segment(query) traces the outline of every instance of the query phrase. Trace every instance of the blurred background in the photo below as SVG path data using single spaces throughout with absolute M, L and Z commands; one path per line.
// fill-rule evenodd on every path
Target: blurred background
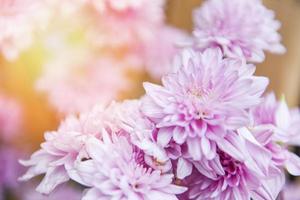
M 4 58 L 0 59 L 0 88 L 8 95 L 14 97 L 20 101 L 24 110 L 24 118 L 22 139 L 16 142 L 26 143 L 30 146 L 34 145 L 36 147 L 42 141 L 44 131 L 49 130 L 53 130 L 57 127 L 60 116 L 49 104 L 45 95 L 36 92 L 35 86 L 35 82 L 41 73 L 41 68 L 45 55 L 39 43 L 35 43 L 35 45 L 25 52 L 21 54 L 20 58 L 14 62 L 7 62 Z M 259 65 L 257 69 L 257 74 L 266 76 L 270 78 L 270 83 L 269 90 L 274 90 L 278 98 L 284 94 L 290 107 L 299 105 L 300 85 L 300 19 L 300 1 L 294 0 L 265 0 L 264 2 L 267 7 L 275 11 L 277 19 L 282 22 L 282 28 L 280 29 L 283 39 L 283 43 L 287 49 L 286 55 L 275 55 L 267 54 L 266 61 Z M 191 32 L 193 26 L 191 13 L 193 9 L 201 4 L 202 0 L 167 0 L 166 11 L 167 23 L 186 31 Z M 150 79 L 142 73 L 138 73 L 132 77 L 136 80 L 134 88 L 137 88 L 123 96 L 125 97 L 136 97 L 143 93 L 140 82 Z
M 21 126 L 21 134 L 13 141 L 17 146 L 21 146 L 30 152 L 38 148 L 39 144 L 43 141 L 43 133 L 48 130 L 55 130 L 59 124 L 59 122 L 64 116 L 51 106 L 46 95 L 36 91 L 36 82 L 38 78 L 42 73 L 42 66 L 47 56 L 48 56 L 38 37 L 35 43 L 27 50 L 23 52 L 17 60 L 13 61 L 7 61 L 4 57 L 0 57 L 0 90 L 8 96 L 18 101 L 22 107 L 23 119 Z M 276 12 L 276 17 L 282 24 L 280 31 L 283 38 L 283 43 L 287 49 L 286 55 L 275 55 L 267 54 L 266 61 L 259 65 L 257 69 L 257 74 L 269 77 L 270 81 L 269 91 L 274 90 L 278 98 L 283 94 L 291 107 L 299 106 L 300 100 L 300 17 L 300 1 L 296 0 L 264 0 L 265 5 Z M 166 22 L 170 25 L 190 34 L 193 28 L 192 17 L 192 10 L 201 4 L 202 0 L 168 0 L 165 8 L 166 18 Z M 120 94 L 119 99 L 139 97 L 143 92 L 141 82 L 149 80 L 154 81 L 158 81 L 144 72 L 140 71 L 136 73 L 130 72 L 127 74 L 131 80 L 131 89 Z M 81 34 L 72 34 L 73 40 L 78 41 Z

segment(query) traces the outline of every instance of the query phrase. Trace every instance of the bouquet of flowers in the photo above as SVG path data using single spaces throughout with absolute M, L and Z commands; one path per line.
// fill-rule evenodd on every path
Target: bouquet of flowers
M 29 160 L 20 160 L 21 164 L 30 168 L 19 180 L 26 181 L 38 175 L 46 174 L 36 190 L 43 194 L 49 194 L 63 183 L 71 180 L 82 186 L 82 200 L 88 200 L 221 200 L 275 200 L 285 185 L 285 171 L 296 176 L 300 176 L 300 158 L 288 148 L 300 144 L 300 114 L 298 109 L 289 109 L 284 99 L 277 101 L 273 93 L 265 94 L 269 78 L 254 75 L 256 68 L 254 64 L 264 61 L 264 51 L 275 53 L 284 53 L 285 49 L 280 42 L 281 38 L 277 31 L 281 24 L 274 19 L 274 13 L 262 5 L 262 0 L 206 0 L 202 6 L 194 11 L 195 28 L 191 37 L 183 42 L 177 41 L 181 48 L 168 72 L 163 74 L 160 85 L 147 82 L 143 84 L 146 94 L 139 99 L 99 104 L 78 114 L 70 114 L 61 123 L 57 130 L 45 133 L 45 141 Z M 135 0 L 120 1 L 110 0 L 102 1 L 82 0 L 81 4 L 90 3 L 102 16 L 113 9 L 118 14 L 110 16 L 104 24 L 108 26 L 115 23 L 116 17 L 123 16 L 120 10 L 130 7 L 136 8 L 141 5 L 146 6 L 151 1 Z M 126 28 L 123 37 L 110 40 L 118 44 L 131 41 L 132 31 L 139 21 L 129 21 L 130 32 Z M 147 31 L 139 29 L 143 34 L 141 40 L 147 38 Z M 143 7 L 142 16 L 147 13 L 149 7 Z M 108 42 L 101 37 L 99 43 Z M 148 18 L 154 21 L 158 18 Z

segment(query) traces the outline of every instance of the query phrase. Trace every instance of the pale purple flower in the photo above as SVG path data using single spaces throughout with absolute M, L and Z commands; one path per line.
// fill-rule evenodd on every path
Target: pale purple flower
M 88 158 L 89 156 L 86 151 L 86 141 L 91 137 L 101 137 L 101 130 L 104 126 L 102 122 L 105 114 L 104 110 L 100 107 L 95 107 L 92 111 L 82 114 L 79 119 L 71 115 L 63 122 L 57 131 L 49 132 L 45 132 L 45 142 L 41 144 L 41 149 L 34 153 L 29 160 L 20 161 L 22 165 L 29 167 L 28 171 L 19 179 L 25 181 L 41 174 L 45 174 L 45 176 L 37 188 L 37 191 L 44 194 L 49 194 L 58 185 L 69 180 L 70 178 L 82 184 L 82 181 L 74 168 L 75 162 L 79 160 Z
M 170 173 L 164 173 L 160 170 L 156 170 L 145 163 L 144 156 L 144 152 L 137 147 L 131 144 L 126 135 L 107 134 L 108 133 L 103 132 L 103 140 L 90 139 L 87 145 L 87 150 L 92 160 L 83 161 L 77 166 L 82 178 L 91 189 L 88 189 L 83 198 L 83 200 L 117 199 L 131 199 L 142 200 L 163 199 L 174 200 L 178 199 L 176 195 L 184 192 L 185 188 L 173 184 L 174 175 Z
M 130 101 L 126 101 L 121 104 L 119 104 L 118 109 L 119 115 L 118 120 L 119 118 L 119 125 L 121 129 L 127 132 L 130 136 L 130 140 L 132 144 L 136 146 L 144 152 L 144 158 L 146 163 L 153 168 L 161 170 L 163 172 L 167 172 L 172 170 L 172 164 L 167 152 L 161 145 L 156 142 L 156 135 L 158 130 L 153 123 L 142 114 L 141 109 L 141 100 L 132 100 Z
M 251 189 L 255 189 L 259 187 L 260 181 L 259 176 L 256 175 L 256 173 L 248 169 L 246 165 L 229 157 L 225 154 L 221 153 L 220 157 L 220 161 L 225 172 L 223 176 L 217 176 L 216 180 L 210 179 L 202 175 L 198 177 L 194 184 L 192 182 L 192 188 L 189 195 L 189 199 L 207 200 L 212 199 L 218 199 L 223 200 L 227 199 L 248 200 L 250 199 L 250 193 Z
M 195 45 L 200 49 L 217 46 L 221 47 L 226 56 L 238 58 L 244 57 L 247 61 L 256 62 L 261 62 L 265 59 L 264 51 L 268 51 L 274 53 L 281 53 L 285 52 L 285 49 L 280 42 L 281 37 L 277 31 L 280 27 L 280 22 L 274 19 L 274 12 L 264 7 L 261 0 L 208 0 L 198 9 L 194 13 L 195 31 L 194 29 Z
M 267 167 L 270 160 L 270 156 L 266 151 L 252 143 L 252 144 L 246 142 L 245 145 L 251 148 L 247 149 L 240 145 L 236 148 L 241 150 L 247 158 L 245 159 L 240 159 L 234 158 L 220 149 L 217 150 L 217 161 L 214 165 L 218 165 L 218 170 L 211 172 L 216 174 L 215 177 L 208 177 L 207 174 L 201 174 L 196 170 L 192 173 L 192 177 L 188 177 L 187 180 L 183 180 L 183 184 L 186 184 L 190 187 L 187 195 L 189 199 L 202 200 L 211 200 L 209 199 L 220 200 L 234 199 L 239 200 L 248 200 L 252 198 L 257 199 L 266 199 L 271 200 L 275 199 L 279 192 L 272 191 L 268 188 L 264 187 L 264 181 L 273 178 L 269 171 L 265 172 L 262 168 L 257 168 L 256 163 L 264 164 L 265 161 Z M 206 167 L 213 167 L 212 162 Z M 261 151 L 254 151 L 256 147 Z M 243 152 L 244 149 L 250 152 Z M 282 187 L 282 180 L 280 185 Z M 264 156 L 260 155 L 261 152 Z M 258 159 L 255 157 L 261 157 Z
M 267 95 L 261 103 L 257 106 L 250 110 L 251 115 L 252 119 L 252 123 L 249 129 L 258 141 L 266 147 L 273 155 L 272 159 L 274 163 L 274 165 L 280 168 L 285 167 L 288 171 L 290 173 L 294 175 L 300 175 L 300 158 L 295 154 L 289 151 L 288 148 L 289 145 L 293 145 L 300 146 L 300 113 L 298 109 L 290 110 L 284 100 L 280 101 L 281 102 L 276 101 L 275 95 L 272 93 Z
M 248 119 L 246 110 L 259 103 L 261 94 L 263 93 L 268 83 L 267 79 L 263 77 L 257 77 L 253 75 L 255 68 L 253 65 L 248 65 L 239 60 L 224 58 L 222 52 L 218 49 L 209 49 L 202 53 L 198 53 L 191 50 L 183 53 L 181 60 L 175 67 L 179 68 L 176 72 L 166 75 L 162 80 L 163 86 L 148 83 L 144 83 L 144 87 L 146 91 L 146 95 L 143 101 L 142 111 L 156 126 L 159 129 L 157 135 L 157 142 L 164 147 L 167 148 L 178 145 L 186 146 L 188 156 L 195 160 L 201 160 L 201 158 L 212 159 L 216 156 L 216 140 L 224 138 L 227 132 L 225 129 L 235 129 L 247 124 Z

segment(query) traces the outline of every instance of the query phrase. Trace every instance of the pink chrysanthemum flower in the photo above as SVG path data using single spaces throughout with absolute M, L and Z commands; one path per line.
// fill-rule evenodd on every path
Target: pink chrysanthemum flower
M 8 142 L 12 140 L 19 132 L 21 127 L 22 121 L 22 110 L 20 104 L 12 99 L 2 95 L 0 95 L 0 142 Z
M 181 198 L 182 200 L 186 199 L 209 200 L 207 199 L 220 200 L 230 199 L 249 200 L 250 198 L 257 199 L 275 199 L 283 185 L 284 181 L 284 177 L 282 173 L 278 175 L 276 168 L 272 168 L 271 161 L 272 156 L 270 152 L 261 145 L 253 136 L 243 129 L 239 129 L 235 132 L 232 132 L 226 136 L 226 142 L 221 144 L 217 148 L 217 156 L 212 160 L 204 159 L 194 165 L 194 168 L 190 176 L 188 176 L 180 181 L 181 184 L 190 188 Z
M 274 94 L 272 93 L 265 97 L 263 102 L 257 106 L 250 110 L 251 115 L 252 119 L 252 125 L 248 128 L 252 133 L 258 140 L 261 143 L 272 153 L 274 165 L 280 168 L 284 167 L 293 175 L 300 176 L 300 158 L 295 154 L 289 151 L 288 148 L 289 145 L 293 145 L 300 146 L 300 113 L 298 109 L 290 110 L 287 105 L 285 101 L 277 102 Z
M 1 29 L 0 38 L 0 50 L 4 55 L 8 59 L 14 59 L 18 57 L 19 52 L 27 48 L 32 42 L 32 36 L 35 26 L 41 26 L 44 22 L 46 18 L 46 12 L 42 12 L 43 6 L 42 1 L 34 0 L 0 0 L 0 31 Z
M 225 55 L 229 57 L 234 57 L 238 58 L 243 57 L 252 62 L 262 62 L 264 59 L 264 51 L 269 51 L 273 53 L 281 53 L 285 52 L 285 48 L 280 43 L 281 37 L 277 31 L 280 27 L 280 23 L 274 19 L 274 12 L 264 7 L 261 0 L 231 0 L 230 2 L 226 0 L 206 0 L 202 6 L 194 12 L 195 30 L 194 29 L 195 45 L 200 49 L 217 46 L 221 47 Z
M 104 140 L 104 134 L 108 135 L 113 134 L 126 137 L 129 141 L 130 138 L 138 138 L 130 135 L 137 133 L 129 128 L 126 124 L 122 125 L 124 113 L 135 113 L 138 108 L 134 108 L 140 104 L 136 101 L 130 102 L 131 101 L 120 104 L 114 102 L 109 106 L 104 108 L 96 107 L 91 111 L 83 114 L 78 118 L 70 116 L 63 122 L 57 131 L 45 133 L 45 137 L 46 141 L 41 145 L 41 149 L 34 153 L 28 161 L 21 161 L 21 164 L 29 167 L 28 171 L 19 179 L 25 181 L 41 174 L 46 174 L 43 180 L 37 188 L 37 191 L 41 193 L 48 194 L 55 189 L 58 185 L 71 179 L 83 185 L 89 186 L 90 182 L 78 174 L 78 171 L 75 166 L 85 160 L 91 160 L 91 154 L 93 150 L 87 151 L 87 142 L 92 138 L 100 141 Z M 141 159 L 145 160 L 148 166 L 159 171 L 164 172 L 170 171 L 171 165 L 167 163 L 166 154 L 161 153 L 164 149 L 156 150 L 147 148 L 146 143 L 139 138 L 134 141 L 136 142 L 140 141 L 140 145 L 149 150 L 147 155 L 143 153 Z M 121 127 L 128 127 L 127 130 Z M 107 160 L 111 156 L 107 155 Z M 155 147 L 154 142 L 152 147 Z M 124 155 L 128 153 L 125 151 Z M 141 148 L 139 151 L 142 152 Z
M 267 78 L 252 76 L 256 68 L 252 65 L 247 65 L 239 60 L 224 58 L 222 52 L 218 49 L 209 49 L 202 53 L 198 54 L 193 51 L 188 51 L 182 54 L 181 63 L 178 63 L 178 70 L 165 76 L 162 80 L 163 86 L 147 83 L 143 84 L 146 91 L 146 96 L 143 100 L 142 112 L 153 122 L 159 130 L 157 134 L 157 142 L 166 148 L 176 145 L 182 145 L 187 147 L 188 156 L 195 160 L 201 160 L 201 158 L 212 159 L 216 156 L 216 140 L 223 138 L 227 132 L 223 129 L 235 129 L 247 124 L 247 117 L 246 110 L 259 103 L 261 94 L 263 93 L 268 83 Z
M 68 117 L 61 125 L 57 131 L 49 132 L 45 133 L 45 142 L 41 144 L 41 149 L 34 153 L 29 160 L 20 161 L 22 165 L 29 167 L 28 171 L 19 179 L 25 181 L 41 174 L 46 174 L 43 180 L 37 188 L 37 191 L 41 193 L 48 194 L 58 185 L 69 180 L 71 178 L 82 184 L 82 182 L 73 166 L 77 160 L 85 159 L 89 157 L 86 151 L 85 145 L 88 138 L 91 137 L 102 137 L 100 133 L 103 126 L 103 120 L 105 113 L 103 109 L 99 107 L 95 107 L 92 111 L 81 115 L 79 119 L 73 116 Z
M 173 174 L 168 173 L 164 173 L 160 170 L 156 170 L 147 165 L 144 159 L 144 152 L 135 146 L 131 144 L 127 137 L 123 135 L 119 135 L 103 133 L 103 140 L 91 139 L 88 143 L 87 150 L 92 160 L 85 161 L 78 165 L 79 173 L 86 182 L 88 187 L 92 187 L 84 195 L 83 200 L 114 199 L 134 199 L 141 200 L 164 199 L 177 200 L 176 194 L 184 193 L 185 188 L 173 184 L 174 177 Z
M 96 104 L 107 104 L 111 101 L 118 98 L 121 91 L 127 89 L 129 85 L 129 82 L 124 71 L 126 67 L 131 66 L 131 63 L 124 60 L 120 61 L 116 59 L 108 57 L 99 58 L 95 59 L 86 57 L 81 55 L 74 54 L 67 59 L 63 57 L 45 66 L 43 74 L 37 83 L 37 88 L 41 91 L 47 92 L 51 104 L 59 111 L 65 114 L 83 112 L 89 110 Z
M 253 167 L 252 163 L 247 163 L 247 161 L 243 161 L 237 160 L 222 151 L 218 151 L 219 160 L 223 174 L 218 176 L 214 179 L 207 178 L 206 176 L 201 174 L 195 175 L 196 177 L 195 181 L 191 182 L 191 188 L 189 192 L 189 199 L 202 200 L 224 200 L 229 199 L 246 200 L 250 200 L 257 192 L 261 186 L 261 181 L 267 178 L 265 176 L 261 176 Z M 267 193 L 259 193 L 267 196 L 260 196 L 260 198 L 265 199 L 272 199 L 273 194 L 268 194 L 269 191 L 264 191 Z
M 155 141 L 155 136 L 157 133 L 157 129 L 153 123 L 142 114 L 141 109 L 141 100 L 132 100 L 130 101 L 126 101 L 118 106 L 119 118 L 118 116 L 119 122 L 119 126 L 130 135 L 130 140 L 133 144 L 144 152 L 144 158 L 146 163 L 153 168 L 161 170 L 163 172 L 169 172 L 172 168 L 172 164 L 170 159 L 165 149 Z

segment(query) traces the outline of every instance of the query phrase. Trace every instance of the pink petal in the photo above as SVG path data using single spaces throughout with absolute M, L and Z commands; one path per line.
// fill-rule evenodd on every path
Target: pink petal
M 191 174 L 192 172 L 193 167 L 191 163 L 185 159 L 183 158 L 179 158 L 177 164 L 177 170 L 176 174 L 177 178 L 182 179 L 183 179 Z

